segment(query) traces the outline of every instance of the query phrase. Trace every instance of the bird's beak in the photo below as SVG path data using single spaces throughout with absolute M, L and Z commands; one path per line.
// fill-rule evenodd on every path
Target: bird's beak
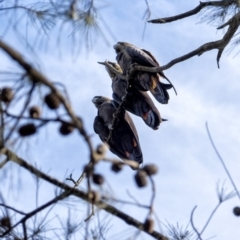
M 98 62 L 99 64 L 106 65 L 106 63 L 104 62 Z
M 113 48 L 116 50 L 118 44 L 115 44 L 114 46 L 113 44 Z

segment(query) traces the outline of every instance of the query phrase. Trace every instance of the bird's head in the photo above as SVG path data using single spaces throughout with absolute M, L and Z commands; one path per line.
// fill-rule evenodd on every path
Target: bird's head
M 112 80 L 113 79 L 116 77 L 116 73 L 113 70 L 113 69 L 117 71 L 122 74 L 122 70 L 119 64 L 115 63 L 116 62 L 111 62 L 106 60 L 105 62 L 97 62 L 100 64 L 104 65 L 108 73 Z
M 113 46 L 113 47 L 115 50 L 117 54 L 123 50 L 125 50 L 123 49 L 129 46 L 135 46 L 131 44 L 126 42 L 118 42 L 118 43 Z
M 93 104 L 98 108 L 99 106 L 105 102 L 109 102 L 111 100 L 109 98 L 101 96 L 95 96 L 92 100 Z

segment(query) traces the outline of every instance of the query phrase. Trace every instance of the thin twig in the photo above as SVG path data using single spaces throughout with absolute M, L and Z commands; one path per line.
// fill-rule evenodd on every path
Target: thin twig
M 32 211 L 33 212 L 28 213 L 19 221 L 9 229 L 0 235 L 0 237 L 3 237 L 9 233 L 16 227 L 20 224 L 21 224 L 27 221 L 27 219 L 28 219 L 35 215 L 39 212 L 52 205 L 53 204 L 54 204 L 60 200 L 62 200 L 70 195 L 71 195 L 71 191 L 66 191 L 64 192 L 58 196 L 46 203 Z
M 86 222 L 90 220 L 93 215 L 94 217 L 95 213 L 94 209 L 94 205 L 92 202 L 91 207 L 91 214 L 89 214 L 89 215 L 84 221 Z
M 27 214 L 12 207 L 5 204 L 0 203 L 0 206 L 4 206 L 3 207 L 14 211 L 15 212 L 16 212 L 22 215 L 27 215 Z
M 149 176 L 150 182 L 151 182 L 152 190 L 152 195 L 150 203 L 150 210 L 148 216 L 149 217 L 152 215 L 153 211 L 154 202 L 156 194 L 156 189 L 154 181 L 152 177 L 153 176 Z
M 10 138 L 12 134 L 16 128 L 20 120 L 27 108 L 31 100 L 33 92 L 35 87 L 35 83 L 34 82 L 27 96 L 27 98 L 21 111 L 19 114 L 19 116 L 14 125 L 11 129 L 12 129 L 6 137 L 5 139 L 5 143 L 6 141 L 7 143 Z
M 65 180 L 72 181 L 74 185 L 76 185 L 76 181 L 72 178 L 72 174 L 71 173 L 69 178 L 65 178 L 67 179 Z
M 194 225 L 193 219 L 194 211 L 196 210 L 197 206 L 195 206 L 192 211 L 191 214 L 190 220 L 191 224 L 191 225 L 193 229 L 197 235 L 199 240 L 202 240 L 201 235 L 198 231 Z
M 70 122 L 68 122 L 58 117 L 56 118 L 37 118 L 29 116 L 28 117 L 24 116 L 15 115 L 8 112 L 9 111 L 4 111 L 5 114 L 9 117 L 16 119 L 20 119 L 33 120 L 45 122 L 59 122 L 64 123 L 74 126 L 76 126 Z
M 6 159 L 1 162 L 0 165 L 0 169 L 5 166 L 5 165 L 9 160 L 7 156 Z
M 66 178 L 66 180 L 68 180 L 72 182 L 73 182 L 74 186 L 74 188 L 77 188 L 83 180 L 85 176 L 85 172 L 84 170 L 76 182 L 72 177 L 72 175 L 71 173 L 69 178 Z M 93 162 L 91 161 L 86 165 L 88 165 Z
M 9 150 L 5 150 L 5 156 L 6 154 L 9 158 L 9 159 L 40 178 L 64 190 L 68 193 L 84 200 L 89 202 L 88 193 L 86 193 L 75 188 L 73 188 L 64 183 L 59 181 L 55 178 L 51 177 L 30 164 L 26 161 L 21 158 L 20 158 L 15 154 Z M 150 233 L 144 230 L 143 223 L 140 222 L 134 218 L 127 214 L 126 214 L 118 209 L 100 200 L 101 201 L 99 201 L 93 204 L 95 205 L 99 208 L 104 210 L 112 215 L 113 215 L 122 220 L 128 224 L 133 226 L 145 232 L 150 235 L 156 239 L 161 240 L 167 240 L 169 239 L 160 233 L 155 231 L 154 231 Z
M 90 205 L 88 205 L 88 217 L 83 221 L 88 222 L 86 221 L 90 220 L 91 217 L 94 216 L 94 210 L 93 199 L 89 202 L 91 202 L 92 209 L 90 214 Z M 91 189 L 90 176 L 88 173 L 87 178 L 87 186 L 88 196 L 90 196 Z M 88 228 L 89 224 L 87 223 L 86 231 L 88 232 Z
M 0 40 L 0 47 L 3 50 L 17 62 L 18 62 L 20 66 L 24 69 L 31 78 L 30 79 L 35 83 L 40 83 L 50 88 L 52 92 L 54 92 L 57 96 L 63 105 L 66 111 L 71 118 L 76 127 L 84 138 L 86 142 L 89 149 L 90 155 L 90 159 L 93 159 L 93 147 L 89 137 L 84 128 L 82 124 L 78 119 L 67 100 L 64 97 L 48 79 L 42 74 L 38 71 L 30 64 L 24 60 L 20 53 L 5 43 L 4 41 Z
M 151 208 L 150 206 L 141 204 L 137 202 L 131 202 L 123 200 L 117 199 L 112 197 L 102 196 L 102 198 L 103 200 L 112 201 L 119 203 L 127 204 L 132 205 L 143 208 L 149 209 Z
M 201 229 L 200 235 L 202 235 L 205 230 L 210 222 L 213 216 L 221 204 L 221 202 L 219 202 L 210 215 L 202 230 Z
M 5 126 L 4 125 L 4 115 L 2 106 L 2 102 L 0 98 L 0 116 L 1 114 L 0 119 L 0 149 L 4 147 L 4 130 Z
M 80 184 L 83 180 L 85 176 L 85 172 L 83 172 L 75 183 L 75 186 L 73 187 L 76 187 L 80 185 Z
M 230 173 L 227 168 L 223 159 L 217 149 L 212 139 L 209 128 L 208 129 L 208 124 L 206 121 L 206 128 L 208 136 L 212 146 L 214 148 L 216 155 L 217 153 L 218 158 L 222 164 L 224 168 L 224 169 L 228 176 L 235 190 L 237 195 L 238 195 L 239 201 L 240 199 L 240 194 L 232 178 Z
M 112 159 L 104 157 L 103 159 L 102 157 L 102 161 L 114 163 L 112 164 L 121 164 L 129 166 L 135 168 L 139 167 L 139 164 L 135 161 L 134 160 L 122 159 L 123 160 Z

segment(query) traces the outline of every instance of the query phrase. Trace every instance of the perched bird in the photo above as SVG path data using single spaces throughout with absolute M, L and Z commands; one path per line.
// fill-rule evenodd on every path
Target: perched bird
M 124 159 L 133 160 L 140 164 L 143 162 L 143 158 L 141 149 L 136 128 L 131 118 L 127 112 L 122 108 L 118 117 L 117 122 L 113 129 L 112 122 L 113 124 L 114 115 L 117 109 L 117 104 L 115 101 L 102 96 L 95 96 L 92 101 L 98 110 L 98 114 L 95 118 L 94 123 L 94 131 L 98 134 L 100 138 L 103 142 L 107 142 L 110 148 L 110 151 L 117 155 L 119 158 Z M 111 140 L 107 141 L 111 130 L 112 130 L 112 134 L 110 139 Z
M 148 51 L 137 47 L 129 43 L 123 42 L 119 42 L 113 46 L 117 54 L 116 60 L 121 67 L 124 75 L 126 74 L 131 65 L 135 63 L 147 67 L 159 67 L 159 64 L 153 55 Z M 169 99 L 169 93 L 166 91 L 174 86 L 171 84 L 167 84 L 160 82 L 159 76 L 165 78 L 170 82 L 163 72 L 159 73 L 138 72 L 134 78 L 134 84 L 139 90 L 144 91 L 150 91 L 157 101 L 163 104 L 167 104 Z
M 147 93 L 139 90 L 133 86 L 129 86 L 126 101 L 124 105 L 124 109 L 136 115 L 141 117 L 146 124 L 154 130 L 158 129 L 159 126 L 162 121 L 160 114 L 158 110 L 151 99 Z M 104 65 L 109 75 L 112 80 L 112 88 L 113 92 L 112 96 L 115 101 L 120 104 L 123 98 L 127 92 L 127 84 L 126 80 L 122 78 L 112 70 L 113 67 L 117 72 L 122 73 L 121 67 L 116 63 L 108 61 L 103 62 L 98 63 Z

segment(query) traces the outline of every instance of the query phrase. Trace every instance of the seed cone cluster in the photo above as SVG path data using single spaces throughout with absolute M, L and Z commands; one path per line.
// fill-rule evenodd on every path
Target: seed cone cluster
M 45 102 L 49 108 L 53 110 L 54 109 L 60 108 L 59 107 L 61 103 L 61 102 L 57 95 L 55 95 L 57 94 L 53 92 L 48 94 L 45 97 Z
M 152 164 L 147 164 L 149 165 L 145 165 L 142 169 L 140 169 L 136 172 L 135 177 L 134 175 L 135 181 L 136 183 L 139 188 L 145 187 L 147 184 L 147 176 L 151 176 L 157 173 L 158 171 L 158 169 L 156 165 Z
M 12 89 L 13 88 L 7 87 L 3 87 L 5 88 L 2 88 L 0 97 L 1 101 L 6 102 L 4 103 L 8 104 L 12 101 L 14 97 L 14 93 Z
M 33 123 L 29 123 L 29 124 L 22 125 L 19 129 L 18 132 L 20 136 L 24 137 L 32 135 L 36 133 L 37 132 L 37 128 L 36 127 Z

